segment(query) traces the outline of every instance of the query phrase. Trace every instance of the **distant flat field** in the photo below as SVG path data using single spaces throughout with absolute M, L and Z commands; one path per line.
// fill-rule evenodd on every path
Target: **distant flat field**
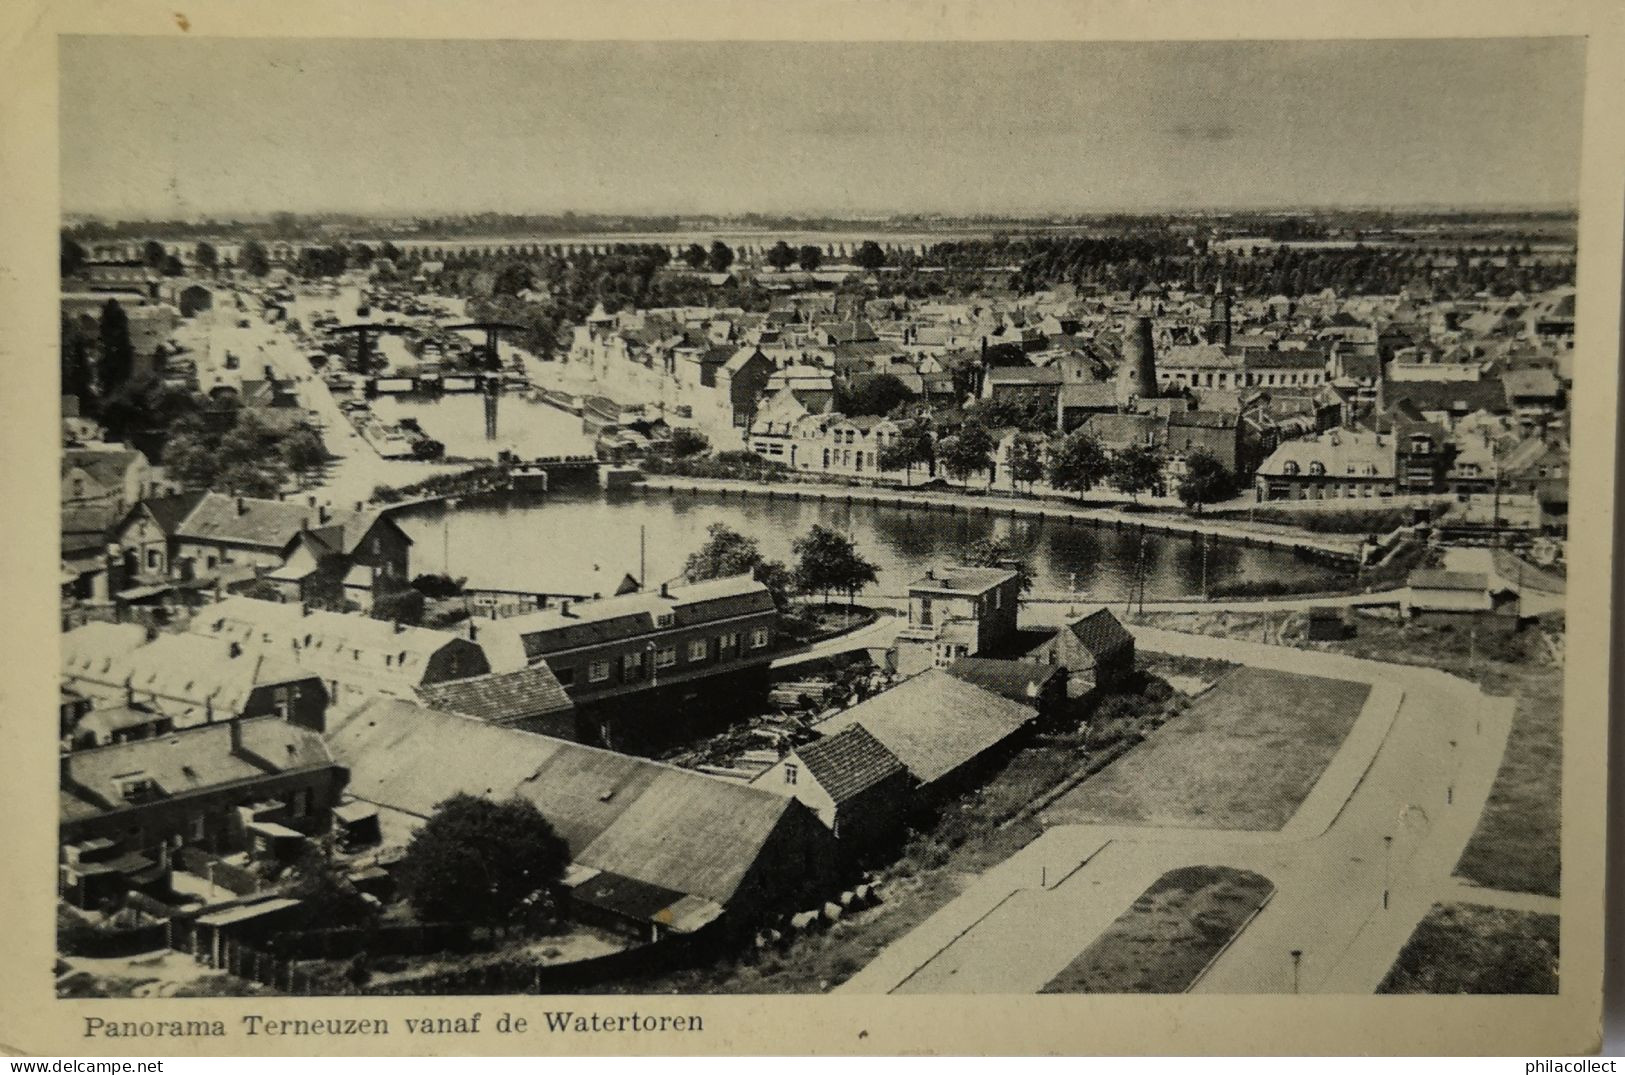
M 1352 728 L 1370 692 L 1366 684 L 1240 666 L 1123 757 L 1054 803 L 1044 814 L 1050 823 L 1089 823 L 1274 830 L 1291 818 Z

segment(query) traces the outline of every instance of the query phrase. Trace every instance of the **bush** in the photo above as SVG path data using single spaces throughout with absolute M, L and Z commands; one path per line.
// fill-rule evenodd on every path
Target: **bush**
M 429 598 L 443 599 L 458 596 L 463 592 L 463 585 L 466 580 L 462 578 L 453 578 L 444 574 L 422 574 L 413 579 L 411 586 Z
M 674 458 L 684 458 L 707 451 L 710 446 L 708 439 L 696 430 L 684 427 L 679 427 L 673 430 L 669 442 L 670 450 Z

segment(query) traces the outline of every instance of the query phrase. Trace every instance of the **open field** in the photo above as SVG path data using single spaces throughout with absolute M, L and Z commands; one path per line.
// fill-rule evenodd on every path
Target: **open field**
M 1560 669 L 1549 667 L 1528 670 L 1518 684 L 1518 701 L 1506 752 L 1478 825 L 1456 868 L 1457 876 L 1486 887 L 1554 896 L 1560 895 L 1561 861 L 1562 682 Z
M 1558 985 L 1559 945 L 1558 916 L 1463 904 L 1435 905 L 1417 927 L 1379 989 L 1379 993 L 1476 994 L 1556 994 Z
M 1107 770 L 1056 801 L 1045 813 L 1049 823 L 1143 824 L 1182 827 L 1274 830 L 1284 825 L 1313 786 L 1358 717 L 1371 688 L 1365 684 L 1243 667 L 1232 671 L 1188 707 L 1179 718 L 1164 725 Z
M 1232 868 L 1199 866 L 1170 870 L 1156 881 L 1041 991 L 1048 993 L 1177 993 L 1186 991 L 1275 891 L 1272 882 L 1258 874 Z
M 1562 635 L 1565 619 L 1559 614 L 1544 615 L 1538 624 L 1514 634 L 1474 638 L 1467 630 L 1406 624 L 1370 616 L 1354 616 L 1355 635 L 1337 642 L 1307 642 L 1307 615 L 1302 612 L 1254 613 L 1142 613 L 1134 621 L 1174 630 L 1341 653 L 1362 658 L 1437 668 L 1480 684 L 1489 695 L 1515 695 L 1518 700 L 1506 754 L 1478 826 L 1456 870 L 1458 876 L 1481 886 L 1553 896 L 1560 895 L 1562 728 L 1562 666 L 1553 663 L 1541 633 Z

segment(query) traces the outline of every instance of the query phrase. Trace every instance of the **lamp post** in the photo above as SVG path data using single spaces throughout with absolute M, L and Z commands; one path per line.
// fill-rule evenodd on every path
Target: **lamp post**
M 1458 774 L 1459 757 L 1457 751 L 1457 739 L 1452 739 L 1448 741 L 1451 749 L 1450 776 L 1450 782 L 1447 786 L 1447 805 L 1452 805 L 1454 787 Z
M 1289 952 L 1292 962 L 1292 991 L 1295 995 L 1300 992 L 1300 971 L 1301 959 L 1304 952 L 1300 949 L 1294 949 Z
M 1385 849 L 1384 876 L 1384 884 L 1382 896 L 1382 905 L 1384 910 L 1389 909 L 1391 878 L 1391 851 L 1394 837 L 1390 834 L 1383 837 Z

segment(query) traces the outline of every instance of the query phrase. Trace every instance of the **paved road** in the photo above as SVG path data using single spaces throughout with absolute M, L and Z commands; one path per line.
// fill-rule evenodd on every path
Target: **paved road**
M 851 632 L 821 641 L 803 651 L 775 659 L 771 664 L 771 668 L 778 669 L 816 661 L 840 654 L 877 647 L 889 648 L 900 630 L 906 625 L 906 620 L 895 616 L 882 615 L 874 622 Z
M 1472 685 L 1437 672 L 1328 654 L 1134 627 L 1142 649 L 1235 661 L 1263 667 L 1373 683 L 1374 690 L 1354 728 L 1294 817 L 1278 833 L 1087 825 L 1060 825 L 975 882 L 961 897 L 893 945 L 841 987 L 850 992 L 1032 993 L 1038 991 L 1164 871 L 1186 865 L 1227 865 L 1259 872 L 1276 884 L 1276 894 L 1195 986 L 1195 992 L 1278 993 L 1294 989 L 1291 950 L 1302 951 L 1297 986 L 1304 992 L 1372 993 L 1430 906 L 1465 896 L 1451 873 L 1477 821 L 1503 754 L 1511 720 L 1511 702 L 1483 697 Z M 1506 894 L 1482 894 L 1479 903 L 1499 899 Z

